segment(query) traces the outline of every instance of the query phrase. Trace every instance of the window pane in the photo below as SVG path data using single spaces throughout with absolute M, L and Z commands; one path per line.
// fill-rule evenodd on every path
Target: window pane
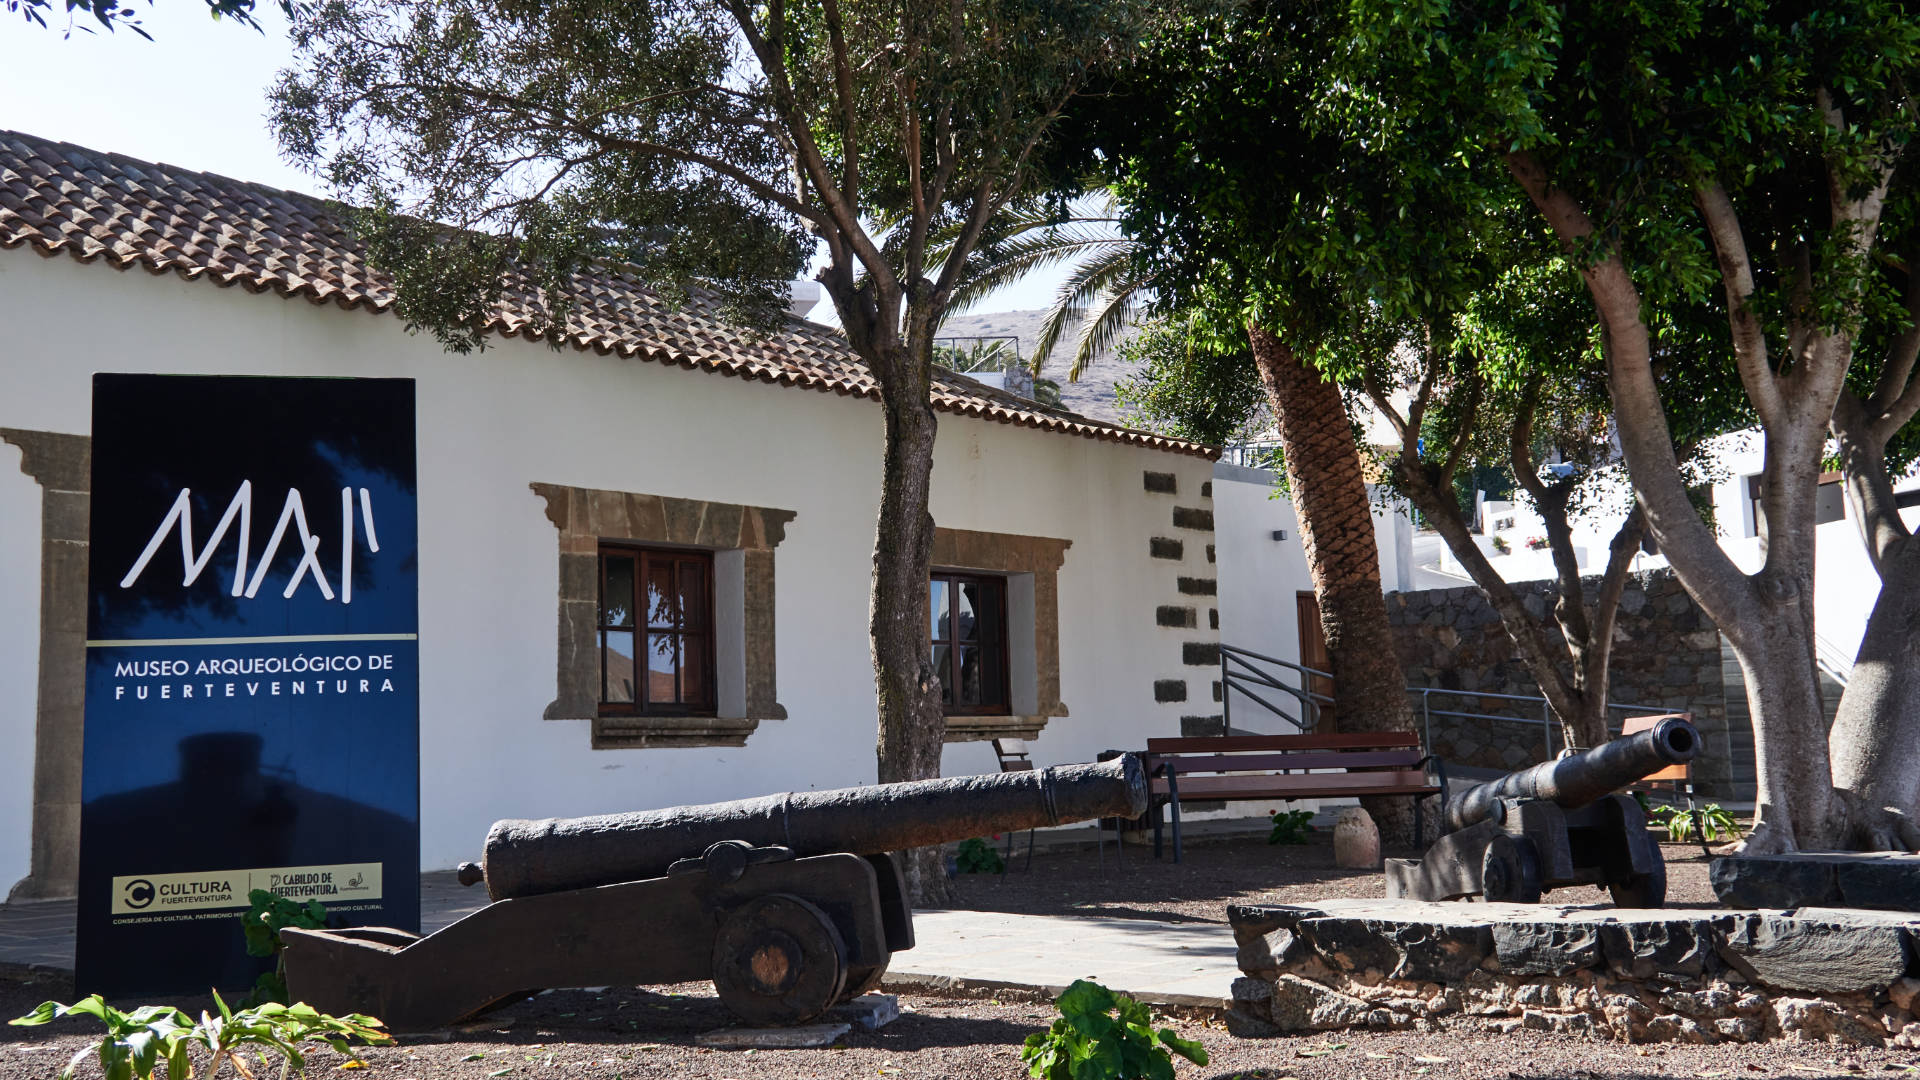
M 678 628 L 678 617 L 675 610 L 671 560 L 649 558 L 647 565 L 646 597 L 648 626 L 660 628 Z
M 652 705 L 673 704 L 679 701 L 677 690 L 677 659 L 676 634 L 653 634 L 648 637 L 649 646 L 647 653 L 647 704 Z
M 603 700 L 610 703 L 631 703 L 635 701 L 634 633 L 628 631 L 607 631 L 603 633 L 604 645 L 602 652 Z
M 697 707 L 707 707 L 713 703 L 708 700 L 707 653 L 705 640 L 700 634 L 683 635 L 679 642 L 681 650 L 680 693 L 680 702 Z
M 962 581 L 957 583 L 959 587 L 954 590 L 954 601 L 957 607 L 957 638 L 962 641 L 978 641 L 977 598 L 983 586 L 977 582 Z
M 948 640 L 950 631 L 947 608 L 947 598 L 952 585 L 946 580 L 935 578 L 930 582 L 931 639 L 936 640 Z
M 706 576 L 704 563 L 692 560 L 680 560 L 677 566 L 680 594 L 679 611 L 683 626 L 689 629 L 705 629 L 708 609 L 706 594 Z
M 965 705 L 979 705 L 989 703 L 983 695 L 984 665 L 983 650 L 980 646 L 960 645 L 959 703 Z
M 949 705 L 954 704 L 954 679 L 951 669 L 951 645 L 939 644 L 933 647 L 933 667 L 942 684 L 942 702 Z
M 1005 689 L 1006 684 L 1001 646 L 997 643 L 989 643 L 981 647 L 979 658 L 980 682 L 980 704 L 984 706 L 996 706 L 1003 707 L 1007 705 Z
M 603 626 L 633 626 L 634 577 L 634 558 L 620 555 L 603 555 L 602 560 L 604 568 L 601 620 Z
M 969 588 L 978 628 L 977 640 L 987 644 L 995 644 L 1004 639 L 1004 626 L 1003 583 L 996 579 L 973 583 Z

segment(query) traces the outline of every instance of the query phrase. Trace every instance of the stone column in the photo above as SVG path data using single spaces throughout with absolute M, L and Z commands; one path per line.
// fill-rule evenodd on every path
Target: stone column
M 77 883 L 83 742 L 89 523 L 90 439 L 85 436 L 0 428 L 0 439 L 22 449 L 22 471 L 41 485 L 43 491 L 40 623 L 30 875 L 11 887 L 10 902 L 75 896 Z

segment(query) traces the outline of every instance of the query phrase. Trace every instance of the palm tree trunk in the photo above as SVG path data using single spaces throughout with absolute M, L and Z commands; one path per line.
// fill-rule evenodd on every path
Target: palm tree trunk
M 1338 698 L 1337 721 L 1344 731 L 1414 731 L 1414 720 L 1386 612 L 1371 507 L 1353 429 L 1338 387 L 1325 379 L 1268 330 L 1250 322 L 1248 331 L 1253 353 L 1275 417 L 1310 573 L 1313 578 Z M 1402 797 L 1374 797 L 1362 801 L 1379 826 L 1383 841 L 1403 844 L 1413 842 L 1411 801 Z

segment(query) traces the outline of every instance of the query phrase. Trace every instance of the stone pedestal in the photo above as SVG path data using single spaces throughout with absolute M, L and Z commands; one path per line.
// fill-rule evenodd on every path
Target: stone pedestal
M 1732 908 L 1796 908 L 1806 906 L 1830 906 L 1920 913 L 1920 855 L 1901 852 L 1813 852 L 1765 856 L 1731 856 L 1714 859 L 1710 866 L 1710 879 L 1719 901 Z
M 1542 1030 L 1632 1042 L 1821 1041 L 1920 1048 L 1918 954 L 1920 918 L 1849 909 L 1781 911 L 1647 910 L 1546 905 L 1437 903 L 1390 900 L 1339 900 L 1311 906 L 1228 905 L 1242 977 L 1233 983 L 1229 1028 L 1241 1035 L 1273 1035 L 1352 1028 L 1439 1030 L 1450 1027 Z

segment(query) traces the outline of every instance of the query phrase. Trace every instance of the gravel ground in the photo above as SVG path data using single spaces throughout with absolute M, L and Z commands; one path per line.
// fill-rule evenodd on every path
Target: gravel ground
M 1054 1014 L 1047 1004 L 903 997 L 904 1016 L 876 1033 L 850 1035 L 830 1050 L 708 1050 L 692 1044 L 697 1033 L 726 1025 L 730 1020 L 705 983 L 645 990 L 553 992 L 492 1014 L 479 1028 L 445 1042 L 416 1039 L 364 1052 L 369 1068 L 352 1073 L 370 1080 L 553 1080 L 661 1077 L 731 1080 L 1004 1078 L 1014 1080 L 1027 1074 L 1017 1055 L 1026 1034 L 1045 1028 Z M 1669 1077 L 1898 1077 L 1920 1071 L 1920 1054 L 1809 1045 L 1636 1047 L 1524 1032 L 1492 1037 L 1473 1032 L 1365 1034 L 1265 1040 L 1234 1039 L 1214 1022 L 1171 1020 L 1183 1036 L 1200 1040 L 1212 1058 L 1207 1066 L 1178 1065 L 1179 1080 L 1373 1080 L 1408 1077 L 1508 1080 Z M 0 1080 L 46 1080 L 87 1043 L 85 1024 L 69 1020 L 43 1029 L 0 1028 Z M 15 1016 L 61 988 L 56 985 L 0 981 L 0 1010 Z M 346 1060 L 322 1047 L 309 1057 L 310 1076 L 338 1075 Z M 179 1002 L 193 1010 L 205 1002 Z
M 1305 845 L 1271 845 L 1249 836 L 1186 845 L 1180 865 L 1167 857 L 1155 862 L 1150 847 L 1127 847 L 1123 864 L 1117 868 L 1112 844 L 1104 852 L 1104 870 L 1095 849 L 1035 853 L 1030 871 L 1025 869 L 1023 837 L 1019 838 L 1008 875 L 963 875 L 956 887 L 955 908 L 1025 914 L 1059 914 L 1225 923 L 1228 902 L 1300 903 L 1337 898 L 1384 897 L 1384 878 L 1376 871 L 1338 870 L 1333 865 L 1330 834 L 1316 832 Z M 1669 875 L 1669 906 L 1718 906 L 1707 879 L 1707 863 L 1697 846 L 1663 844 Z M 1608 902 L 1603 891 L 1583 885 L 1547 894 L 1551 902 L 1580 904 Z M 1418 856 L 1418 851 L 1391 852 L 1387 855 Z
M 831 1049 L 735 1051 L 698 1048 L 694 1036 L 732 1022 L 706 983 L 670 987 L 554 992 L 502 1009 L 447 1041 L 419 1039 L 365 1052 L 367 1080 L 550 1080 L 664 1077 L 724 1080 L 1007 1078 L 1026 1076 L 1017 1054 L 1026 1035 L 1045 1028 L 1055 1014 L 1047 1003 L 902 996 L 903 1017 L 877 1033 L 851 1034 Z M 1365 1033 L 1269 1040 L 1235 1040 L 1215 1020 L 1167 1021 L 1208 1048 L 1208 1066 L 1178 1065 L 1179 1080 L 1369 1080 L 1408 1077 L 1508 1080 L 1669 1077 L 1894 1077 L 1920 1074 L 1920 1053 L 1805 1045 L 1635 1047 L 1532 1032 Z M 1124 870 L 1098 871 L 1092 850 L 1036 854 L 1030 873 L 1017 867 L 1005 877 L 963 877 L 956 904 L 978 910 L 1222 922 L 1227 900 L 1264 898 L 1285 902 L 1381 895 L 1379 875 L 1332 870 L 1330 846 L 1322 836 L 1304 847 L 1271 847 L 1256 840 L 1192 845 L 1183 864 L 1154 863 L 1149 852 L 1129 848 Z M 0 1080 L 48 1080 L 87 1040 L 87 1023 L 68 1021 L 40 1028 L 0 1027 Z M 16 1017 L 48 997 L 71 1000 L 66 980 L 0 972 L 0 1015 Z M 1667 848 L 1676 903 L 1712 902 L 1697 849 Z M 323 1047 L 310 1057 L 310 1075 L 337 1074 L 345 1060 Z M 1597 898 L 1590 889 L 1554 895 L 1579 903 Z M 174 1002 L 196 1014 L 208 1000 Z

